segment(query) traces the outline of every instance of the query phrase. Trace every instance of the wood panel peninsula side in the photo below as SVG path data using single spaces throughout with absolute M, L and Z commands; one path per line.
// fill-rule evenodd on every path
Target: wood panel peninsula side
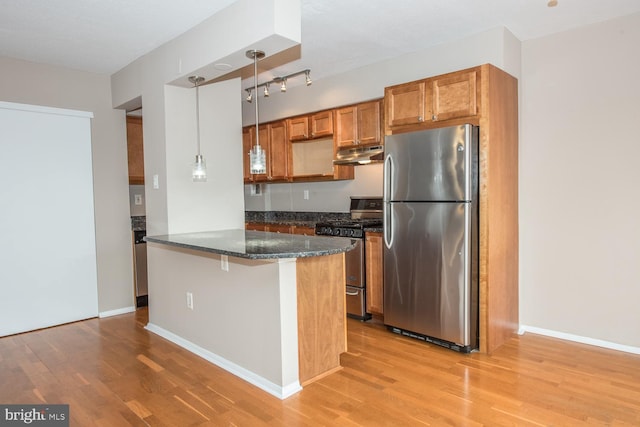
M 243 230 L 216 231 L 147 237 L 149 284 L 149 322 L 146 328 L 196 354 L 256 386 L 282 399 L 298 392 L 302 386 L 340 369 L 340 354 L 347 351 L 344 282 L 344 253 L 356 246 L 351 239 Z

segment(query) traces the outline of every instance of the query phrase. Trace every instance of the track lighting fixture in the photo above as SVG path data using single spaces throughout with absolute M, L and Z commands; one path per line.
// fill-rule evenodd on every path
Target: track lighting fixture
M 558 1 L 556 0 L 549 0 L 547 4 L 548 7 L 554 7 L 558 5 Z
M 253 99 L 253 91 L 257 96 L 257 88 L 264 87 L 263 93 L 266 98 L 270 95 L 269 86 L 272 83 L 276 83 L 280 85 L 280 92 L 287 92 L 287 80 L 294 77 L 305 74 L 305 82 L 308 87 L 312 84 L 312 80 L 310 77 L 310 70 L 306 69 L 301 71 L 284 76 L 280 77 L 275 77 L 271 80 L 249 88 L 245 89 L 249 95 L 245 98 L 247 102 L 251 103 Z

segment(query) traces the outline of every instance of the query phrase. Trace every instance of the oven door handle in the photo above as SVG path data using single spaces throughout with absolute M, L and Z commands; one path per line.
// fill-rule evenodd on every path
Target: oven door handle
M 358 291 L 354 292 L 352 292 L 346 291 L 346 295 L 349 296 L 358 296 L 359 292 Z

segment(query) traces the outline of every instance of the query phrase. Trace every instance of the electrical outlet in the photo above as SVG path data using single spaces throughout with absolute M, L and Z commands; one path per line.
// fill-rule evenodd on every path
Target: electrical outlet
M 225 271 L 229 271 L 229 267 L 228 256 L 226 255 L 221 255 L 221 270 Z
M 134 204 L 140 206 L 138 205 L 142 205 L 142 195 L 138 194 L 134 195 Z
M 304 200 L 309 200 L 309 190 L 304 190 L 303 195 Z
M 193 310 L 193 296 L 192 292 L 187 292 L 186 294 L 186 298 L 187 308 Z
M 159 189 L 159 175 L 155 174 L 153 176 L 153 189 Z

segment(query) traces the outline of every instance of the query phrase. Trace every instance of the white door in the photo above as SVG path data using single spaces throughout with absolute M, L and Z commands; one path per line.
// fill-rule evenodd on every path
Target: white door
M 0 336 L 13 334 L 97 316 L 98 308 L 91 142 L 91 113 L 0 102 L 0 296 Z

